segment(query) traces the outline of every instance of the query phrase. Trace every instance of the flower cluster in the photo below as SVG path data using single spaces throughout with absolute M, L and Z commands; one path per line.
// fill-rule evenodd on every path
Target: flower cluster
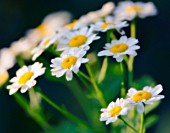
M 36 78 L 44 74 L 47 68 L 53 77 L 59 78 L 65 75 L 67 81 L 71 81 L 73 78 L 73 74 L 77 75 L 87 89 L 90 82 L 93 87 L 92 97 L 99 101 L 102 107 L 106 105 L 105 98 L 99 84 L 96 80 L 97 74 L 94 76 L 89 62 L 91 61 L 88 55 L 90 50 L 94 46 L 93 42 L 101 40 L 102 35 L 106 36 L 107 41 L 103 46 L 104 50 L 97 51 L 97 56 L 105 56 L 99 75 L 102 75 L 102 78 L 105 78 L 107 67 L 108 67 L 107 56 L 112 56 L 116 62 L 120 63 L 121 69 L 123 73 L 121 87 L 121 98 L 119 98 L 114 102 L 110 103 L 107 108 L 103 108 L 101 109 L 102 113 L 99 121 L 106 121 L 106 125 L 117 120 L 118 118 L 122 119 L 121 115 L 127 115 L 130 110 L 132 110 L 132 107 L 137 107 L 137 112 L 140 114 L 145 111 L 145 105 L 149 105 L 164 98 L 164 95 L 159 95 L 163 90 L 162 85 L 158 85 L 153 88 L 149 86 L 144 87 L 143 90 L 137 90 L 131 87 L 126 95 L 127 87 L 128 86 L 133 86 L 133 65 L 134 57 L 137 56 L 137 52 L 141 47 L 138 45 L 139 41 L 134 35 L 136 30 L 133 31 L 134 25 L 132 25 L 136 18 L 144 18 L 148 16 L 152 16 L 157 14 L 157 10 L 153 3 L 147 3 L 127 1 L 123 2 L 120 2 L 116 8 L 113 2 L 106 3 L 100 10 L 90 12 L 70 22 L 71 15 L 66 12 L 60 12 L 51 14 L 46 17 L 40 25 L 33 29 L 28 31 L 26 35 L 17 41 L 13 42 L 9 48 L 0 49 L 0 86 L 4 85 L 7 81 L 9 76 L 7 71 L 15 65 L 16 61 L 21 68 L 16 73 L 16 77 L 13 77 L 10 81 L 11 85 L 8 85 L 9 95 L 12 95 L 20 89 L 21 93 L 24 93 L 35 86 L 37 82 Z M 42 54 L 47 51 L 52 53 L 55 59 L 45 60 Z M 59 107 L 54 104 L 49 100 L 45 98 L 46 101 L 68 117 L 70 113 L 65 112 L 63 113 Z M 31 65 L 27 66 L 22 62 L 23 60 L 36 61 Z M 88 75 L 80 70 L 80 67 L 85 63 Z M 130 37 L 125 28 L 129 28 L 131 25 L 131 35 Z M 48 67 L 39 62 L 40 60 L 44 61 Z M 78 120 L 71 115 L 74 120 Z M 142 131 L 143 126 L 140 133 L 144 133 Z M 124 84 L 128 81 L 127 85 Z
M 117 102 L 111 102 L 108 106 L 107 108 L 102 108 L 101 110 L 103 113 L 101 115 L 100 121 L 106 121 L 106 125 L 117 120 L 120 115 L 127 115 L 129 110 L 131 110 L 133 106 L 137 106 L 137 110 L 140 114 L 144 112 L 144 103 L 145 105 L 150 104 L 148 105 L 153 104 L 153 102 L 159 101 L 159 100 L 164 98 L 164 95 L 158 95 L 159 93 L 163 91 L 162 85 L 158 85 L 153 88 L 149 86 L 144 87 L 143 90 L 141 90 L 139 91 L 134 88 L 131 88 L 129 89 L 127 95 L 131 98 L 122 99 L 124 98 L 119 99 L 119 98 L 115 101 Z

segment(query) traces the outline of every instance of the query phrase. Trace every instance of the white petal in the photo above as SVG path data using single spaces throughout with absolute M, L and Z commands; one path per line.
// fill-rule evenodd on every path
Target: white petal
M 66 77 L 67 81 L 68 81 L 72 80 L 73 76 L 72 71 L 71 70 L 67 70 L 66 73 Z
M 98 56 L 112 56 L 114 54 L 112 53 L 107 50 L 104 50 L 100 52 L 99 51 Z
M 137 93 L 137 90 L 134 88 L 130 88 L 128 91 L 127 95 L 131 97 L 132 96 L 136 93 Z
M 117 63 L 118 62 L 122 62 L 124 58 L 123 56 L 118 56 L 120 57 L 116 58 Z
M 10 88 L 9 95 L 15 94 L 14 93 L 16 92 L 20 89 L 18 88 L 12 88 L 11 90 Z
M 28 87 L 26 85 L 21 88 L 21 93 L 25 93 L 28 89 Z
M 151 94 L 152 92 L 152 96 L 156 96 L 157 95 L 161 92 L 163 91 L 163 89 L 162 85 L 158 84 L 160 85 L 157 85 L 157 86 L 153 88 Z
M 58 71 L 52 71 L 52 75 L 54 75 L 59 78 L 59 77 L 63 76 L 66 71 L 65 69 L 62 69 Z
M 144 112 L 144 106 L 142 102 L 141 102 L 137 104 L 137 110 L 139 114 L 140 112 L 140 114 Z

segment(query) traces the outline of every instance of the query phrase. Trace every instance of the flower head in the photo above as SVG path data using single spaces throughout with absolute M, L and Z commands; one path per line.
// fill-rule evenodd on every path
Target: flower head
M 141 2 L 134 2 L 130 1 L 126 1 L 124 2 L 120 2 L 117 8 L 116 8 L 114 13 L 117 18 L 121 20 L 132 20 L 136 17 L 144 18 L 148 16 L 152 16 L 157 14 L 157 12 L 156 8 L 152 2 L 145 3 Z
M 87 58 L 81 58 L 86 54 L 86 50 L 85 52 L 82 48 L 74 48 L 72 49 L 68 50 L 70 51 L 64 52 L 62 53 L 60 58 L 58 58 L 52 59 L 52 66 L 51 64 L 52 69 L 51 72 L 52 70 L 52 75 L 55 75 L 56 77 L 60 77 L 64 75 L 66 72 L 66 78 L 69 82 L 70 79 L 71 81 L 73 77 L 72 70 L 75 74 L 76 73 L 78 72 L 80 67 L 82 63 L 85 63 L 89 61 L 89 59 Z
M 8 48 L 4 48 L 0 50 L 0 68 L 2 68 L 7 70 L 11 68 L 15 65 L 15 56 L 12 50 Z
M 93 31 L 90 27 L 90 29 L 86 27 L 84 27 L 76 31 L 72 31 L 68 32 L 64 37 L 63 35 L 62 41 L 60 41 L 58 45 L 57 50 L 59 50 L 59 51 L 68 49 L 78 47 L 76 48 L 82 47 L 80 48 L 85 48 L 86 50 L 90 48 L 89 47 L 88 45 L 92 43 L 95 40 L 99 39 L 101 37 L 99 37 L 94 33 L 93 32 Z
M 138 42 L 138 40 L 134 38 L 127 38 L 126 36 L 122 36 L 119 40 L 114 40 L 110 43 L 107 43 L 105 48 L 106 49 L 98 53 L 98 56 L 113 56 L 113 58 L 116 58 L 117 62 L 122 62 L 124 58 L 124 55 L 136 56 L 138 54 L 134 51 L 140 48 L 140 46 L 136 45 Z
M 137 105 L 137 110 L 139 113 L 143 113 L 144 111 L 144 107 L 143 103 L 146 104 L 153 104 L 153 102 L 158 101 L 159 101 L 159 100 L 164 98 L 164 95 L 157 95 L 163 90 L 162 85 L 158 85 L 153 88 L 149 86 L 144 87 L 143 90 L 139 91 L 137 91 L 137 90 L 133 88 L 129 89 L 128 93 L 127 95 L 131 97 L 127 100 L 130 104 L 135 105 Z
M 105 32 L 112 29 L 117 29 L 115 30 L 119 31 L 123 28 L 128 26 L 127 22 L 125 21 L 118 21 L 114 19 L 116 18 L 109 16 L 107 16 L 104 20 L 96 22 L 97 23 L 90 25 L 93 27 L 94 31 L 98 31 Z
M 118 118 L 118 116 L 123 115 L 127 115 L 128 111 L 130 108 L 127 103 L 127 101 L 122 98 L 120 100 L 119 98 L 115 101 L 117 102 L 111 102 L 108 106 L 107 108 L 103 108 L 100 110 L 104 113 L 101 114 L 100 121 L 106 121 L 106 125 L 107 125 L 112 122 L 115 122 Z
M 17 71 L 16 73 L 16 77 L 13 78 L 9 81 L 13 84 L 12 85 L 8 85 L 7 88 L 8 89 L 10 90 L 9 93 L 11 95 L 18 91 L 19 89 L 20 87 L 21 89 L 21 93 L 25 93 L 28 89 L 32 88 L 36 83 L 35 77 L 36 79 L 37 77 L 42 75 L 43 73 L 44 75 L 45 69 L 46 68 L 41 67 L 44 65 L 41 63 L 37 62 L 32 65 L 28 66 L 24 66 Z
M 46 49 L 51 45 L 55 43 L 57 39 L 57 37 L 55 36 L 49 36 L 45 38 L 44 38 L 37 47 L 35 47 L 32 51 L 33 56 L 32 59 L 33 61 L 37 59 L 36 58 L 40 56 L 44 51 Z

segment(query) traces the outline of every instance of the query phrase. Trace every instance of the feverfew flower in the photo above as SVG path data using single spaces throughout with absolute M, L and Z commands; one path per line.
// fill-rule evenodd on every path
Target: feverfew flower
M 13 52 L 8 48 L 4 48 L 0 50 L 0 68 L 6 69 L 7 70 L 11 68 L 15 65 L 15 56 Z
M 149 16 L 153 16 L 157 14 L 157 10 L 154 4 L 151 2 L 146 3 L 140 2 L 124 1 L 125 2 L 120 2 L 117 8 L 116 8 L 114 13 L 117 18 L 121 20 L 133 20 L 135 17 L 139 16 L 137 17 L 144 18 Z
M 112 29 L 117 29 L 115 30 L 119 31 L 123 28 L 128 26 L 127 22 L 125 21 L 116 21 L 114 17 L 108 16 L 104 19 L 104 20 L 96 22 L 96 23 L 91 25 L 94 30 L 94 31 L 98 31 L 105 32 Z
M 136 45 L 138 42 L 138 40 L 134 38 L 127 38 L 126 36 L 122 36 L 119 40 L 112 40 L 112 42 L 111 43 L 107 43 L 105 48 L 106 49 L 98 53 L 98 56 L 113 56 L 114 59 L 115 57 L 117 62 L 122 62 L 124 58 L 124 55 L 136 56 L 138 54 L 134 51 L 140 48 L 140 46 Z
M 19 40 L 12 43 L 10 49 L 14 54 L 15 56 L 19 55 L 23 55 L 21 56 L 27 59 L 29 59 L 31 56 L 31 52 L 30 52 L 35 46 L 36 48 L 37 43 L 31 40 L 26 37 L 23 37 L 19 39 Z
M 59 42 L 57 49 L 58 50 L 60 51 L 72 48 L 79 47 L 84 48 L 86 50 L 90 49 L 89 48 L 89 46 L 88 45 L 92 43 L 95 40 L 99 39 L 100 37 L 96 35 L 98 34 L 93 33 L 93 32 L 92 28 L 84 27 L 76 31 L 71 31 L 64 35 L 66 36 L 63 36 L 62 41 Z
M 17 71 L 16 73 L 16 77 L 13 78 L 9 81 L 13 84 L 8 86 L 7 85 L 7 89 L 11 90 L 9 91 L 9 95 L 11 95 L 18 91 L 21 87 L 21 93 L 25 93 L 28 89 L 32 88 L 36 83 L 35 77 L 36 79 L 37 77 L 42 75 L 43 73 L 44 75 L 45 69 L 46 68 L 41 67 L 44 65 L 41 63 L 38 62 L 34 63 L 34 64 L 27 67 L 28 66 L 24 66 Z
M 37 47 L 34 48 L 31 53 L 33 54 L 32 60 L 35 61 L 37 57 L 39 57 L 44 51 L 46 49 L 51 45 L 55 43 L 57 41 L 57 37 L 55 36 L 49 36 L 45 38 L 44 38 Z
M 75 73 L 77 73 L 78 72 L 80 67 L 82 63 L 85 63 L 89 61 L 89 59 L 87 58 L 81 58 L 86 54 L 86 50 L 85 52 L 82 48 L 72 48 L 74 49 L 70 49 L 68 52 L 64 52 L 62 53 L 60 58 L 58 58 L 52 59 L 52 66 L 51 64 L 52 69 L 51 72 L 52 70 L 52 75 L 54 75 L 58 78 L 62 76 L 66 73 L 66 78 L 68 81 L 72 80 L 73 76 L 72 71 Z
M 128 103 L 132 104 L 133 105 L 137 105 L 137 110 L 139 113 L 143 113 L 144 111 L 144 107 L 143 103 L 146 104 L 153 104 L 153 102 L 158 101 L 159 101 L 159 100 L 164 98 L 164 95 L 157 95 L 163 90 L 162 85 L 158 85 L 153 88 L 149 86 L 144 87 L 143 90 L 139 91 L 137 91 L 137 90 L 133 88 L 129 89 L 128 93 L 127 95 L 131 97 L 127 99 Z
M 107 125 L 112 122 L 115 122 L 118 118 L 118 116 L 123 115 L 127 115 L 128 111 L 130 108 L 129 106 L 128 108 L 127 101 L 122 98 L 120 100 L 119 98 L 115 101 L 117 102 L 111 102 L 108 106 L 107 108 L 103 108 L 100 110 L 104 113 L 101 114 L 100 121 L 106 121 L 106 125 Z
M 114 3 L 112 2 L 108 2 L 102 6 L 102 8 L 96 11 L 92 11 L 82 16 L 77 20 L 74 20 L 73 22 L 66 25 L 63 27 L 70 29 L 78 29 L 82 27 L 88 26 L 93 23 L 97 21 L 99 19 L 108 15 L 112 13 L 115 7 Z

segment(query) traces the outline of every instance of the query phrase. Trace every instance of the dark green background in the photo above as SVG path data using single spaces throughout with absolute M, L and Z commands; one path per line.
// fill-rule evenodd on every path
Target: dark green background
M 164 88 L 163 93 L 166 97 L 159 108 L 154 111 L 160 115 L 160 119 L 158 123 L 154 127 L 149 130 L 149 132 L 154 133 L 169 133 L 170 129 L 170 103 L 169 105 L 170 97 L 170 85 L 169 81 L 170 69 L 170 29 L 170 0 L 153 0 L 158 9 L 159 13 L 156 17 L 152 17 L 138 21 L 137 37 L 140 41 L 141 50 L 138 51 L 139 54 L 136 59 L 135 70 L 135 77 L 137 78 L 142 75 L 147 74 L 152 75 L 157 82 L 162 84 Z M 74 16 L 75 19 L 86 13 L 92 10 L 96 10 L 100 8 L 107 0 L 0 0 L 0 48 L 9 46 L 11 42 L 15 41 L 22 37 L 28 29 L 33 28 L 40 24 L 43 18 L 49 13 L 62 10 L 66 10 L 71 12 Z M 6 90 L 0 91 L 0 133 L 28 133 L 42 131 L 35 122 L 26 115 L 24 111 L 19 107 L 11 96 L 9 96 Z M 71 95 L 67 88 L 62 86 L 61 84 L 55 85 L 48 81 L 43 82 L 43 78 L 39 84 L 47 87 L 43 90 L 48 96 L 56 102 L 66 104 L 71 111 L 77 112 L 77 114 L 81 116 L 81 114 L 78 110 L 80 106 L 71 104 L 76 102 L 75 99 L 70 96 Z M 46 109 L 50 112 L 55 114 L 52 123 L 57 123 L 62 117 L 53 108 L 48 106 L 45 104 Z M 120 0 L 116 0 L 114 2 L 116 3 Z

